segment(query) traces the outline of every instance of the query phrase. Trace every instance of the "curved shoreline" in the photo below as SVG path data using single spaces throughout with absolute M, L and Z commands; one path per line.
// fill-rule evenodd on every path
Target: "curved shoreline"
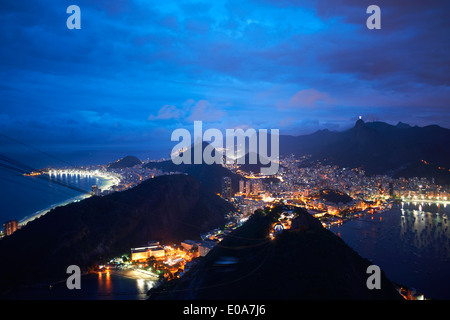
M 27 216 L 18 221 L 18 225 L 22 227 L 23 226 L 24 226 L 29 222 L 44 215 L 53 209 L 58 207 L 67 205 L 76 201 L 80 201 L 90 197 L 92 195 L 88 193 L 78 196 L 74 197 L 52 205 L 46 208 L 47 209 L 40 210 L 36 212 L 29 216 Z
M 58 207 L 67 205 L 74 202 L 83 200 L 92 196 L 90 193 L 85 193 L 51 205 L 45 209 L 37 211 L 34 213 L 19 220 L 18 221 L 19 228 L 24 226 L 35 219 L 40 217 L 44 215 L 53 209 Z M 101 184 L 99 185 L 99 189 L 104 190 L 109 190 L 114 184 L 114 178 L 107 179 L 103 177 L 98 176 L 97 178 L 101 179 Z

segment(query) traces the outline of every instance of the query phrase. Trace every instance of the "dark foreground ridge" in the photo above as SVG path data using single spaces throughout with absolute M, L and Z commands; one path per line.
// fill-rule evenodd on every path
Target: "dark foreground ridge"
M 201 233 L 223 225 L 225 221 L 224 215 L 235 209 L 230 204 L 202 186 L 195 178 L 185 175 L 166 175 L 147 180 L 134 188 L 102 197 L 92 197 L 79 202 L 56 208 L 45 215 L 29 223 L 23 228 L 0 241 L 0 255 L 2 259 L 0 266 L 0 294 L 8 288 L 20 285 L 32 285 L 39 283 L 45 285 L 68 277 L 66 272 L 68 265 L 78 265 L 82 271 L 87 271 L 91 266 L 124 253 L 129 253 L 130 248 L 144 246 L 150 241 L 155 240 L 165 243 L 178 242 L 187 239 L 200 239 Z
M 372 263 L 360 256 L 329 230 L 323 228 L 319 221 L 314 218 L 303 209 L 295 208 L 296 217 L 293 221 L 291 229 L 283 231 L 272 240 L 267 236 L 273 224 L 284 209 L 283 206 L 256 212 L 242 227 L 237 229 L 222 241 L 192 269 L 182 277 L 166 283 L 149 291 L 149 300 L 234 300 L 238 299 L 251 300 L 333 299 L 370 300 L 374 299 L 391 300 L 403 299 L 392 284 L 382 272 L 381 289 L 368 289 L 366 283 L 368 277 L 367 268 Z

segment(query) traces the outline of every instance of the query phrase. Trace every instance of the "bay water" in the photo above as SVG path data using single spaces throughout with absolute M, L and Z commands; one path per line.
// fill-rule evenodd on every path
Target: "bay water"
M 349 221 L 339 226 L 333 226 L 330 230 L 339 236 L 351 247 L 362 256 L 380 267 L 390 280 L 400 285 L 415 289 L 424 294 L 424 298 L 450 300 L 450 204 L 421 202 L 404 202 L 387 211 L 365 216 L 358 219 Z

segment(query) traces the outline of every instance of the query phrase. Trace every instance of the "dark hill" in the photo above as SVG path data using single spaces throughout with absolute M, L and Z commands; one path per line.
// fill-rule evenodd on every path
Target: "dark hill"
M 215 193 L 221 193 L 222 189 L 222 177 L 230 177 L 232 180 L 232 184 L 233 192 L 237 192 L 239 189 L 239 180 L 243 179 L 242 177 L 232 172 L 220 164 L 212 163 L 214 164 L 207 164 L 203 162 L 200 164 L 194 164 L 194 152 L 191 151 L 191 159 L 190 164 L 174 164 L 172 160 L 154 162 L 150 162 L 144 166 L 151 168 L 158 169 L 164 172 L 176 172 L 185 173 L 195 178 L 207 188 Z M 203 141 L 202 150 L 204 150 L 208 143 Z M 192 145 L 190 150 L 193 150 L 194 146 Z M 211 153 L 214 155 L 215 150 Z
M 359 119 L 353 128 L 340 132 L 333 132 L 326 130 L 321 130 L 309 135 L 295 136 L 280 136 L 280 155 L 287 155 L 291 154 L 300 155 L 311 155 L 310 161 L 320 161 L 338 165 L 342 167 L 362 167 L 368 174 L 395 174 L 401 171 L 407 174 L 421 171 L 415 170 L 408 170 L 409 167 L 415 167 L 422 160 L 450 169 L 450 151 L 447 147 L 450 140 L 450 130 L 434 125 L 423 127 L 411 126 L 401 123 L 395 126 L 381 122 L 365 122 Z M 435 174 L 443 173 L 443 171 Z
M 253 153 L 249 152 L 251 153 L 246 153 L 245 155 L 238 159 L 237 159 L 239 166 L 239 168 L 242 172 L 251 173 L 257 174 L 261 172 L 261 168 L 266 168 L 270 167 L 269 159 L 266 158 L 261 156 L 257 153 Z M 251 163 L 250 160 L 256 159 L 255 163 Z
M 424 161 L 417 161 L 401 168 L 394 173 L 394 178 L 403 177 L 425 177 L 430 179 L 434 178 L 436 184 L 445 185 L 450 185 L 450 168 L 442 167 L 439 165 L 431 163 Z
M 270 211 L 258 211 L 241 227 L 237 229 L 222 241 L 192 269 L 179 279 L 176 279 L 150 291 L 150 299 L 161 300 L 168 299 L 255 300 L 340 299 L 402 299 L 391 282 L 382 274 L 380 290 L 369 290 L 366 285 L 368 275 L 367 268 L 371 263 L 360 256 L 329 230 L 324 229 L 319 221 L 300 208 L 295 209 L 298 216 L 293 222 L 293 228 L 284 231 L 272 241 L 267 237 L 269 230 L 284 208 L 276 207 Z M 223 261 L 232 262 L 224 266 Z
M 146 181 L 132 189 L 102 197 L 92 197 L 76 203 L 54 209 L 47 214 L 31 222 L 10 236 L 0 240 L 0 256 L 4 257 L 0 266 L 0 290 L 10 285 L 33 283 L 41 281 L 48 282 L 67 277 L 65 273 L 67 266 L 74 264 L 79 266 L 84 270 L 94 264 L 124 253 L 129 253 L 131 248 L 146 245 L 148 241 L 157 240 L 167 243 L 189 239 L 200 239 L 199 234 L 224 224 L 224 215 L 234 208 L 227 202 L 205 188 L 193 178 L 186 175 L 171 175 L 157 177 Z
M 137 157 L 133 156 L 127 156 L 125 157 L 120 159 L 108 165 L 108 168 L 112 169 L 116 169 L 132 167 L 136 165 L 140 165 L 142 162 Z
M 350 202 L 354 199 L 352 198 L 346 194 L 337 190 L 327 189 L 323 189 L 318 192 L 311 197 L 315 198 L 319 198 L 325 200 L 323 201 L 332 202 L 336 204 L 342 203 L 345 204 Z

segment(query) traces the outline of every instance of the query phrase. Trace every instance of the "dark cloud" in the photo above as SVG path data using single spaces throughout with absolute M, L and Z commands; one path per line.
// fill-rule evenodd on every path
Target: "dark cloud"
M 1 28 L 0 33 L 0 120 L 9 134 L 44 142 L 125 141 L 148 139 L 157 130 L 168 132 L 179 125 L 188 125 L 197 116 L 224 128 L 231 126 L 281 126 L 281 130 L 304 132 L 326 127 L 337 129 L 351 125 L 355 116 L 360 114 L 376 114 L 381 120 L 410 122 L 421 125 L 432 123 L 448 126 L 449 78 L 449 21 L 447 17 L 449 5 L 446 1 L 421 1 L 377 0 L 382 11 L 382 30 L 367 30 L 365 23 L 368 15 L 365 11 L 371 1 L 350 0 L 246 1 L 227 0 L 210 2 L 193 1 L 173 2 L 152 2 L 124 0 L 77 1 L 82 13 L 82 30 L 66 29 L 67 7 L 72 1 L 33 1 L 32 5 L 10 0 L 3 0 L 0 5 Z M 185 101 L 194 101 L 192 109 L 184 110 Z

